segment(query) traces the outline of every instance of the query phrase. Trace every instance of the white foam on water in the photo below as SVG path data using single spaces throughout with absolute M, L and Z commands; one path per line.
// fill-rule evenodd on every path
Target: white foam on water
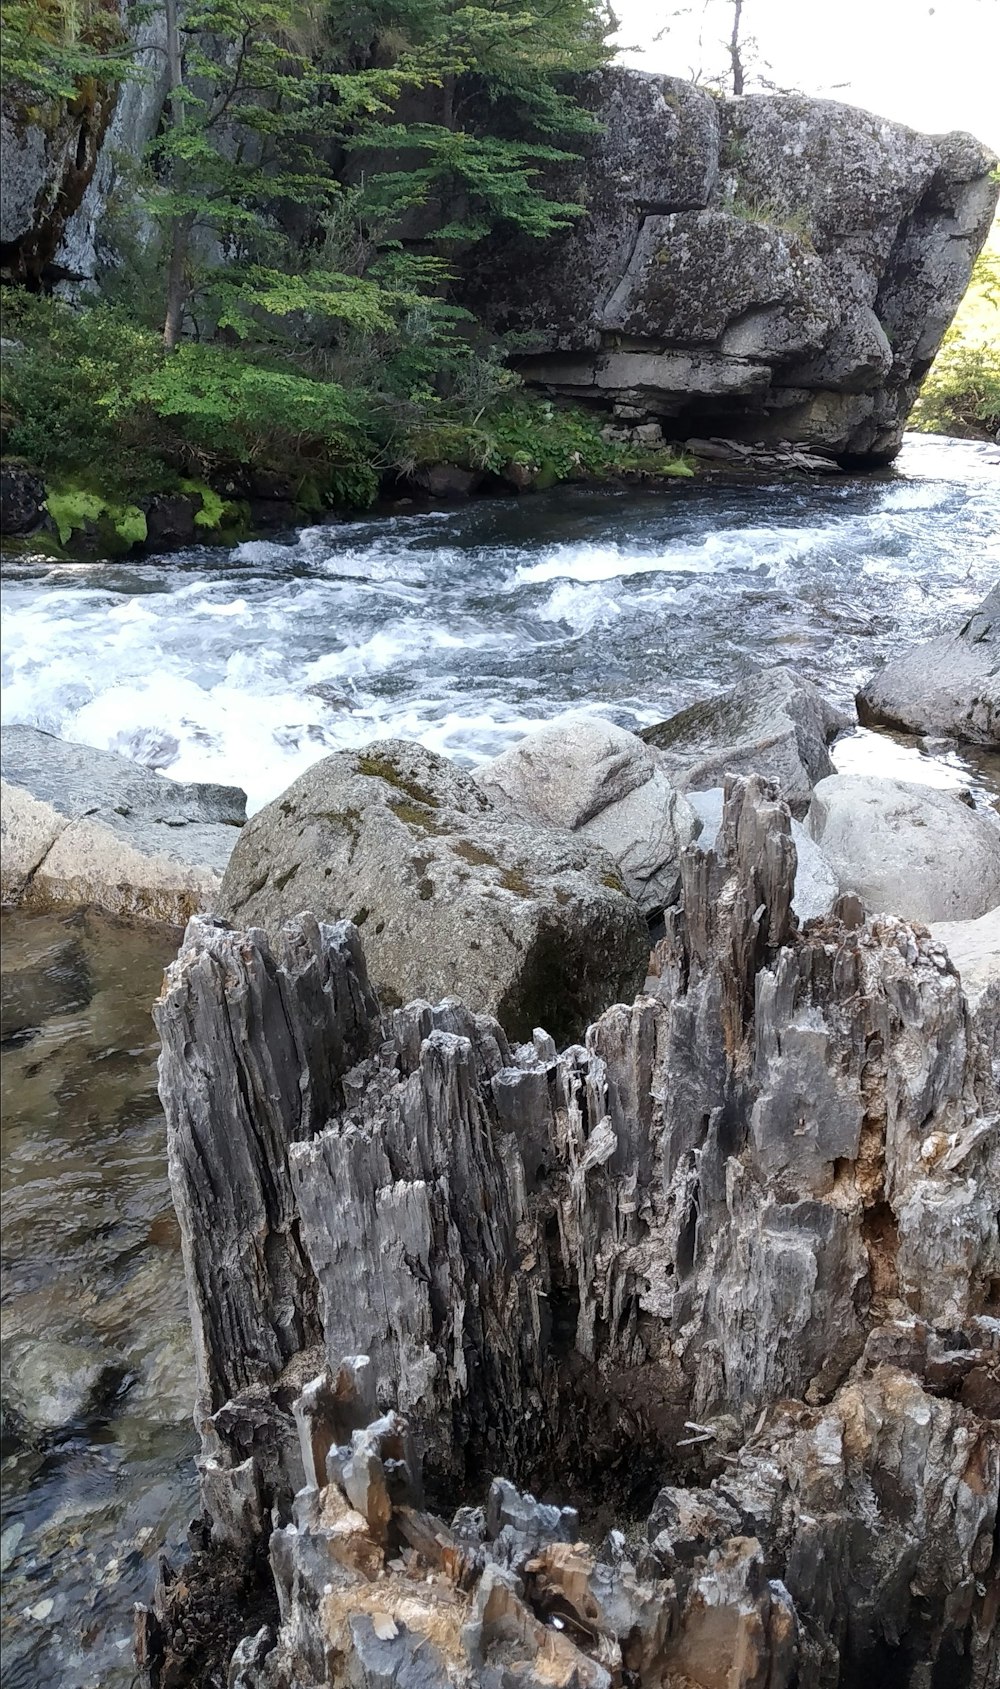
M 560 623 L 569 627 L 577 634 L 584 634 L 607 624 L 621 616 L 623 607 L 598 583 L 586 585 L 565 581 L 555 587 L 544 604 L 536 612 L 543 621 Z
M 782 566 L 820 550 L 825 541 L 839 532 L 835 524 L 806 528 L 730 528 L 705 535 L 701 540 L 670 546 L 662 551 L 628 550 L 615 545 L 556 545 L 537 561 L 520 565 L 515 571 L 511 585 L 520 586 L 564 579 L 585 584 L 648 574 L 671 574 L 713 575 L 736 570 L 778 571 Z
M 997 478 L 964 480 L 964 469 L 941 484 L 926 479 L 742 492 L 699 489 L 689 504 L 567 495 L 519 507 L 516 518 L 487 508 L 307 527 L 292 541 L 247 541 L 227 555 L 206 548 L 138 564 L 12 562 L 4 571 L 3 720 L 33 724 L 75 741 L 112 748 L 177 778 L 240 784 L 256 809 L 329 751 L 399 734 L 469 763 L 494 755 L 565 710 L 593 709 L 629 721 L 652 721 L 724 687 L 761 661 L 803 662 L 844 699 L 901 642 L 924 638 L 977 603 L 997 576 Z M 947 444 L 929 457 L 920 443 L 920 463 L 949 460 Z M 744 508 L 755 520 L 735 525 Z
M 366 639 L 350 643 L 307 664 L 302 671 L 306 681 L 311 682 L 370 675 L 390 670 L 438 653 L 511 647 L 519 642 L 516 632 L 499 626 L 488 629 L 469 623 L 461 623 L 448 627 L 415 618 L 411 620 L 400 620 L 381 628 Z

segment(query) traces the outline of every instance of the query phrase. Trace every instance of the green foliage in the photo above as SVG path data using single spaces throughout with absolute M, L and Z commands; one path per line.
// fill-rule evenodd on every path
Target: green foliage
M 116 6 L 108 0 L 4 0 L 2 7 L 3 47 L 3 79 L 5 90 L 25 92 L 37 111 L 37 102 L 76 102 L 93 94 L 87 84 L 113 85 L 128 73 L 133 53 Z
M 155 332 L 137 327 L 119 311 L 101 306 L 79 313 L 53 300 L 15 293 L 4 313 L 5 324 L 24 344 L 6 372 L 4 398 L 9 449 L 45 473 L 85 475 L 99 465 L 105 492 L 147 490 L 176 483 L 178 473 L 201 479 L 212 470 L 268 466 L 327 490 L 330 501 L 366 505 L 377 491 L 379 446 L 359 400 L 333 382 L 318 380 L 257 355 L 216 344 L 185 343 L 170 357 Z
M 181 491 L 201 502 L 194 516 L 195 525 L 204 529 L 215 531 L 236 525 L 241 519 L 242 513 L 238 504 L 225 499 L 205 482 L 182 478 L 179 484 Z
M 105 283 L 105 302 L 80 311 L 25 293 L 8 300 L 4 333 L 22 343 L 6 382 L 4 424 L 8 445 L 49 477 L 60 534 L 97 522 L 128 544 L 144 524 L 136 492 L 181 487 L 200 501 L 196 521 L 208 536 L 234 529 L 246 507 L 211 490 L 217 479 L 249 485 L 256 471 L 276 473 L 310 509 L 372 503 L 386 473 L 444 460 L 501 473 L 517 464 L 535 486 L 586 474 L 688 472 L 670 453 L 633 452 L 603 440 L 593 416 L 522 398 L 502 351 L 448 295 L 457 253 L 496 230 L 514 229 L 543 241 L 582 211 L 557 188 L 593 120 L 565 92 L 565 74 L 604 63 L 610 18 L 599 0 L 351 0 L 190 0 L 168 45 L 174 83 L 159 131 L 111 214 L 122 260 Z M 88 76 L 112 81 L 128 70 L 128 51 L 113 0 L 7 0 L 14 23 L 14 73 L 42 99 L 77 100 Z M 139 237 L 138 205 L 163 238 Z
M 967 294 L 923 384 L 910 418 L 910 426 L 920 431 L 986 439 L 1000 438 L 1000 223 L 996 224 L 976 263 Z
M 693 471 L 684 459 L 661 447 L 653 450 L 607 442 L 601 434 L 602 420 L 587 411 L 524 397 L 514 402 L 509 401 L 470 422 L 451 418 L 425 422 L 408 432 L 398 445 L 400 465 L 407 470 L 444 461 L 469 469 L 487 470 L 499 474 L 516 465 L 523 469 L 530 484 L 543 488 L 565 480 L 594 479 L 625 473 L 688 477 Z
M 992 439 L 1000 437 L 1000 346 L 953 344 L 942 349 L 926 379 L 910 418 L 910 426 L 923 432 Z
M 72 482 L 48 488 L 46 505 L 56 525 L 60 544 L 64 546 L 69 544 L 75 531 L 95 527 L 111 551 L 127 552 L 133 545 L 144 542 L 147 532 L 146 515 L 139 506 L 114 502 L 86 487 Z

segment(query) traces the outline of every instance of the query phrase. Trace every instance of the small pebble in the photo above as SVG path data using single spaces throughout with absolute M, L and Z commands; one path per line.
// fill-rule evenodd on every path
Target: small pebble
M 0 1571 L 6 1571 L 16 1555 L 19 1543 L 24 1533 L 25 1527 L 23 1521 L 19 1521 L 4 1529 L 0 1538 Z

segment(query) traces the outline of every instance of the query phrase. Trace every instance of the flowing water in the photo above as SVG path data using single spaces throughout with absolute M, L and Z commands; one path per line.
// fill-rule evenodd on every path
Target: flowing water
M 139 563 L 81 564 L 15 559 L 4 567 L 3 716 L 121 752 L 175 777 L 242 784 L 256 809 L 327 750 L 401 734 L 471 763 L 499 752 L 533 726 L 571 707 L 603 712 L 627 727 L 648 723 L 765 665 L 790 664 L 843 703 L 884 657 L 966 613 L 1000 577 L 1000 452 L 984 444 L 912 438 L 892 474 L 738 486 L 680 481 L 654 492 L 576 490 L 321 526 L 225 551 L 202 548 Z M 131 1601 L 150 1591 L 158 1548 L 177 1539 L 193 1506 L 190 1362 L 177 1243 L 167 1192 L 149 1006 L 176 937 L 128 930 L 90 915 L 68 919 L 4 916 L 4 1335 L 7 1401 L 3 1471 L 4 1686 L 127 1689 Z M 837 762 L 1000 793 L 996 758 L 858 732 L 835 748 Z M 30 1385 L 52 1422 L 39 1430 L 17 1418 Z
M 393 734 L 420 739 L 433 748 L 472 761 L 498 753 L 528 729 L 571 705 L 610 714 L 624 725 L 644 724 L 731 683 L 757 664 L 790 663 L 845 701 L 884 656 L 970 608 L 1000 574 L 1000 452 L 989 446 L 916 437 L 908 443 L 899 474 L 740 487 L 678 482 L 648 493 L 579 490 L 309 528 L 283 542 L 249 542 L 228 553 L 202 548 L 139 564 L 16 564 L 6 571 L 2 694 L 6 719 L 33 723 L 71 739 L 119 750 L 174 777 L 240 783 L 255 809 L 328 750 Z

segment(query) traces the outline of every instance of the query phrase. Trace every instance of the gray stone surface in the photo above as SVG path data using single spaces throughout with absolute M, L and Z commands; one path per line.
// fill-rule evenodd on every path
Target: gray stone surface
M 1000 905 L 978 918 L 964 921 L 936 921 L 929 927 L 934 940 L 943 946 L 959 975 L 974 1021 L 994 1063 L 1000 1063 Z
M 868 911 L 928 923 L 975 920 L 1000 902 L 1000 831 L 991 821 L 949 792 L 902 780 L 855 775 L 835 775 L 821 781 L 815 789 L 806 825 L 836 873 L 841 892 L 859 895 Z
M 400 740 L 376 743 L 359 752 L 339 752 L 317 763 L 247 824 L 227 869 L 217 906 L 224 918 L 273 930 L 306 907 L 325 919 L 352 919 L 364 935 L 371 975 L 385 1003 L 460 995 L 476 1009 L 499 1014 L 515 1036 L 526 1037 L 544 1017 L 565 1036 L 579 1036 L 594 1013 L 641 985 L 649 950 L 646 925 L 640 906 L 627 894 L 614 858 L 589 838 L 524 820 L 493 803 L 471 775 L 416 744 Z
M 649 416 L 669 418 L 675 435 L 712 433 L 767 443 L 798 441 L 834 456 L 888 459 L 897 449 L 914 394 L 960 300 L 997 204 L 992 155 L 969 136 L 927 137 L 849 106 L 792 94 L 720 100 L 671 78 L 613 66 L 582 80 L 583 100 L 603 124 L 599 135 L 583 143 L 584 164 L 553 171 L 552 191 L 587 205 L 588 217 L 537 252 L 514 237 L 468 259 L 464 286 L 470 303 L 496 327 L 531 337 L 519 367 L 530 382 L 551 391 L 637 406 Z
M 889 660 L 856 695 L 859 718 L 864 725 L 897 728 L 920 734 L 945 735 L 976 744 L 1000 748 L 1000 583 L 955 631 L 944 633 Z
M 245 794 L 237 787 L 175 782 L 114 753 L 65 741 L 33 727 L 10 725 L 0 730 L 3 859 L 0 879 L 3 901 L 37 909 L 95 905 L 116 914 L 178 925 L 215 898 L 226 862 L 245 819 Z
M 605 848 L 617 862 L 627 889 L 650 914 L 676 901 L 680 885 L 679 855 L 699 830 L 690 804 L 671 784 L 652 751 L 637 736 L 593 715 L 573 714 L 537 731 L 477 771 L 475 776 L 483 790 L 529 820 L 573 831 Z
M 830 703 L 812 683 L 781 667 L 751 676 L 726 693 L 686 708 L 666 721 L 643 729 L 641 737 L 661 753 L 661 764 L 681 790 L 706 789 L 720 784 L 726 773 L 759 773 L 779 782 L 792 814 L 800 819 L 807 811 L 813 784 L 834 772 L 827 748 L 837 734 L 853 726 L 851 718 Z

